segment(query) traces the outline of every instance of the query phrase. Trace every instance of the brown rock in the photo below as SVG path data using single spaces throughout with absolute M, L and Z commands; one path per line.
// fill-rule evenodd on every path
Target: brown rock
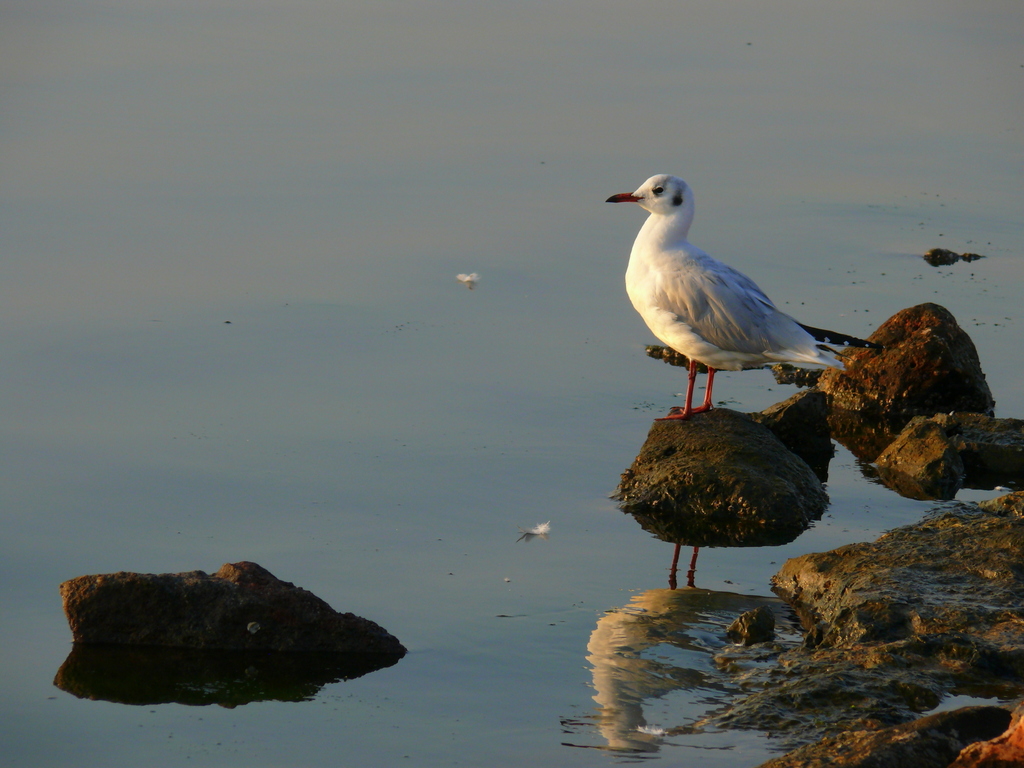
M 758 413 L 750 414 L 751 418 L 767 427 L 791 450 L 816 469 L 818 464 L 824 464 L 825 470 L 834 452 L 828 420 L 827 397 L 817 389 L 810 389 L 799 393 Z
M 214 577 L 202 571 L 173 574 L 120 573 L 82 576 L 65 582 L 59 586 L 75 643 L 104 643 L 217 649 L 248 650 L 356 652 L 404 655 L 405 649 L 398 640 L 375 623 L 350 613 L 339 613 L 310 592 L 280 580 L 254 562 L 225 563 Z
M 922 499 L 950 499 L 964 485 L 976 488 L 991 488 L 995 485 L 1020 481 L 1024 476 L 1024 421 L 1016 419 L 998 419 L 981 414 L 960 412 L 929 417 L 914 417 L 896 438 L 876 459 L 880 477 L 886 485 L 907 497 Z
M 948 434 L 954 448 L 959 452 L 968 476 L 991 477 L 1007 480 L 1024 477 L 1024 420 L 1009 418 L 997 418 L 975 413 L 938 414 L 934 419 Z
M 859 643 L 962 633 L 992 645 L 988 650 L 1002 660 L 995 665 L 1024 673 L 1024 627 L 1014 616 L 1024 602 L 1024 573 L 1020 568 L 1020 552 L 1024 550 L 1024 519 L 986 514 L 975 505 L 957 504 L 940 510 L 922 522 L 893 530 L 871 543 L 852 544 L 824 553 L 809 554 L 788 560 L 773 579 L 773 590 L 793 606 L 812 631 L 810 639 L 815 645 L 841 647 Z
M 745 645 L 767 642 L 775 638 L 775 616 L 772 610 L 767 606 L 758 606 L 760 607 L 745 612 L 732 622 L 726 631 L 726 636 L 734 643 Z
M 965 472 L 961 457 L 940 425 L 923 417 L 915 417 L 907 425 L 894 442 L 879 455 L 876 461 L 880 477 L 885 484 L 905 497 L 917 499 L 953 499 L 962 486 Z
M 804 747 L 762 764 L 759 768 L 945 768 L 965 746 L 982 739 L 992 738 L 990 734 L 1000 732 L 1010 720 L 1010 712 L 999 707 L 977 706 L 931 715 L 912 722 L 875 731 L 856 731 L 843 733 Z
M 685 421 L 655 421 L 641 450 L 632 466 L 623 474 L 617 494 L 624 509 L 663 539 L 697 546 L 755 546 L 789 541 L 823 513 L 828 500 L 820 481 L 804 461 L 787 449 L 770 430 L 736 411 L 718 408 Z
M 990 740 L 976 742 L 964 748 L 954 762 L 948 768 L 1019 768 L 1024 765 L 1024 718 L 1020 717 L 1019 706 L 1014 721 L 1004 733 Z
M 940 705 L 949 694 L 968 692 L 1003 699 L 1019 699 L 1024 693 L 1024 625 L 1018 617 L 1024 600 L 1024 572 L 1020 567 L 1020 552 L 1024 550 L 1024 518 L 986 514 L 975 505 L 953 503 L 935 510 L 923 522 L 894 530 L 873 543 L 852 545 L 788 560 L 774 580 L 774 590 L 795 609 L 807 630 L 802 647 L 784 649 L 771 666 L 745 673 L 743 683 L 750 694 L 697 722 L 698 727 L 770 731 L 780 744 L 797 747 L 825 736 L 837 737 L 826 750 L 796 753 L 808 761 L 769 765 L 919 765 L 908 755 L 900 762 L 869 762 L 870 753 L 878 747 L 866 734 L 848 735 L 856 731 L 873 731 L 909 722 Z M 849 754 L 859 754 L 866 762 L 842 762 Z
M 820 377 L 819 387 L 828 396 L 831 407 L 878 414 L 931 415 L 948 411 L 992 412 L 994 401 L 982 371 L 975 346 L 950 313 L 939 305 L 928 303 L 902 310 L 884 323 L 868 339 L 884 346 L 884 350 L 856 349 L 847 352 L 847 370 L 829 369 Z
M 933 248 L 923 255 L 924 260 L 934 267 L 951 265 L 961 260 L 969 262 L 983 258 L 985 256 L 975 253 L 969 253 L 960 254 L 953 251 L 941 248 Z
M 989 513 L 1002 516 L 1008 516 L 1024 517 L 1024 491 L 1018 491 L 1009 494 L 985 501 L 979 503 L 979 507 Z

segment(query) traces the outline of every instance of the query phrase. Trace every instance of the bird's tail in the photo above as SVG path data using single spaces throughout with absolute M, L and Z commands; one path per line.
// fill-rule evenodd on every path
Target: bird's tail
M 840 344 L 853 347 L 869 348 L 874 349 L 883 349 L 882 345 L 855 337 L 832 331 L 812 327 L 801 324 L 799 325 L 816 340 L 823 343 Z

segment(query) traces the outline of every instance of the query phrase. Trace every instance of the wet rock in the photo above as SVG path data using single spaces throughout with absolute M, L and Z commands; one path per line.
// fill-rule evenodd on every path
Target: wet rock
M 923 255 L 923 259 L 932 266 L 942 266 L 951 265 L 960 260 L 960 254 L 950 250 L 939 248 L 933 248 Z
M 914 417 L 894 441 L 877 458 L 879 476 L 886 485 L 907 497 L 922 499 L 951 499 L 963 485 L 979 488 L 989 488 L 1002 483 L 1024 480 L 1024 421 L 1016 419 L 998 419 L 980 414 L 966 413 L 936 415 L 929 419 Z
M 351 680 L 396 663 L 400 657 L 393 654 L 211 650 L 149 646 L 99 645 L 76 643 L 55 676 L 54 686 L 79 698 L 137 705 L 176 703 L 191 706 L 217 705 L 229 708 L 261 701 L 307 701 L 312 699 L 328 684 Z
M 952 693 L 968 693 L 986 698 L 1019 699 L 1024 693 L 1024 623 L 1018 618 L 1024 599 L 1024 575 L 1019 554 L 1024 550 L 1024 518 L 987 514 L 975 504 L 949 503 L 920 523 L 893 530 L 872 543 L 850 545 L 827 552 L 789 559 L 773 580 L 775 591 L 797 612 L 807 630 L 802 647 L 781 652 L 773 665 L 747 674 L 744 683 L 753 693 L 697 723 L 700 727 L 768 730 L 786 746 L 797 746 L 845 731 L 878 729 L 908 722 L 933 709 Z
M 254 562 L 227 563 L 213 576 L 201 571 L 173 574 L 120 573 L 83 576 L 62 583 L 60 589 L 74 642 L 239 650 L 359 652 L 402 656 L 406 649 L 378 624 L 350 613 L 339 613 L 310 592 L 280 580 Z
M 774 640 L 775 618 L 774 612 L 768 606 L 761 606 L 742 614 L 727 628 L 726 635 L 731 642 L 747 646 Z
M 875 542 L 848 545 L 825 553 L 809 554 L 788 560 L 773 579 L 773 590 L 792 605 L 810 629 L 808 644 L 826 647 L 846 647 L 855 643 L 956 636 L 976 642 L 979 653 L 990 655 L 992 662 L 1016 674 L 1024 673 L 1024 624 L 1013 618 L 1024 601 L 1024 574 L 1020 567 L 1020 554 L 1024 549 L 1024 519 L 991 515 L 972 504 L 953 504 L 930 515 L 922 522 L 890 531 Z
M 1024 478 L 1024 420 L 1009 418 L 997 418 L 975 413 L 954 413 L 935 416 L 934 421 L 941 426 L 950 437 L 951 444 L 959 452 L 969 479 L 987 479 L 998 482 Z
M 846 370 L 827 369 L 819 381 L 819 387 L 829 398 L 830 407 L 873 414 L 933 415 L 940 412 L 965 411 L 990 414 L 995 404 L 982 371 L 975 346 L 947 309 L 928 303 L 902 310 L 884 323 L 868 339 L 884 346 L 883 350 L 857 349 L 846 351 Z
M 769 732 L 783 748 L 791 749 L 826 736 L 849 730 L 871 730 L 907 722 L 940 705 L 944 691 L 956 685 L 951 676 L 935 679 L 919 669 L 929 662 L 906 642 L 889 644 L 884 650 L 872 652 L 865 648 L 796 649 L 783 652 L 776 658 L 774 667 L 745 674 L 744 685 L 755 692 L 731 703 L 727 710 L 709 715 L 696 723 L 700 727 L 714 729 L 739 729 Z
M 1005 732 L 989 740 L 976 742 L 964 748 L 954 762 L 948 768 L 1017 768 L 1024 765 L 1024 719 L 1021 712 L 1022 707 L 1018 706 L 1012 722 Z
M 815 386 L 824 370 L 820 369 L 809 369 L 795 366 L 788 363 L 780 363 L 771 366 L 770 369 L 777 383 L 787 385 L 794 385 L 800 387 L 810 387 Z
M 939 248 L 933 248 L 923 255 L 924 260 L 934 267 L 950 265 L 962 260 L 968 262 L 984 258 L 984 256 L 976 253 L 969 253 L 959 254 L 950 250 Z
M 787 449 L 771 431 L 745 415 L 721 407 L 688 420 L 655 421 L 636 460 L 623 475 L 616 495 L 626 513 L 634 514 L 643 526 L 645 519 L 671 518 L 676 528 L 667 539 L 697 546 L 762 545 L 765 538 L 796 535 L 821 515 L 829 501 L 819 480 L 804 461 Z
M 1024 517 L 1024 491 L 1019 491 L 985 501 L 979 503 L 979 507 L 983 510 L 991 514 L 1001 516 L 1009 516 Z
M 1010 712 L 999 707 L 977 706 L 932 715 L 904 724 L 879 730 L 847 732 L 804 747 L 762 764 L 759 768 L 946 768 L 965 746 L 993 737 L 989 734 L 1001 732 L 1010 720 Z
M 877 457 L 877 463 L 880 477 L 887 486 L 905 497 L 917 499 L 953 499 L 962 486 L 965 472 L 961 457 L 941 425 L 923 417 L 915 417 L 907 425 L 894 442 Z
M 749 414 L 753 420 L 768 427 L 788 448 L 806 461 L 822 481 L 827 480 L 827 466 L 834 453 L 828 421 L 827 397 L 816 388 L 799 393 L 758 413 Z

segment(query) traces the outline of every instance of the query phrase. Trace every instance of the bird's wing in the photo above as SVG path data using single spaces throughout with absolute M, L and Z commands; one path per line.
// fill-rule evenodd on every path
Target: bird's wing
M 798 337 L 806 335 L 792 319 L 777 310 L 771 301 L 752 280 L 740 272 L 716 260 L 707 258 L 678 263 L 676 270 L 660 272 L 653 300 L 662 309 L 672 313 L 706 341 L 720 348 L 745 353 L 758 353 L 783 349 L 792 344 L 794 331 Z

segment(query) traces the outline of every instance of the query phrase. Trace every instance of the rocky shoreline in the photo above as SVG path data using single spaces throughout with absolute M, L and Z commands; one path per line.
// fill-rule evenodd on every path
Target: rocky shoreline
M 844 371 L 830 369 L 816 379 L 780 371 L 812 387 L 761 414 L 746 415 L 718 409 L 688 422 L 656 422 L 632 467 L 625 471 L 616 497 L 645 528 L 680 546 L 760 546 L 779 543 L 783 530 L 795 538 L 828 504 L 819 497 L 834 438 L 871 466 L 880 481 L 903 496 L 940 502 L 921 521 L 888 532 L 875 541 L 789 559 L 773 578 L 773 590 L 794 610 L 805 628 L 802 645 L 783 647 L 768 637 L 729 646 L 715 660 L 720 667 L 742 669 L 744 696 L 700 722 L 700 727 L 752 729 L 767 732 L 792 751 L 760 768 L 810 768 L 814 766 L 912 766 L 924 768 L 1024 765 L 1024 707 L 1013 709 L 1024 697 L 1024 492 L 1012 492 L 982 505 L 950 501 L 962 487 L 1016 487 L 1024 478 L 1024 421 L 994 418 L 994 402 L 972 342 L 947 310 L 931 303 L 898 312 L 868 338 L 885 349 L 851 351 Z M 953 694 L 998 703 L 935 713 Z M 753 652 L 762 663 L 745 668 Z

